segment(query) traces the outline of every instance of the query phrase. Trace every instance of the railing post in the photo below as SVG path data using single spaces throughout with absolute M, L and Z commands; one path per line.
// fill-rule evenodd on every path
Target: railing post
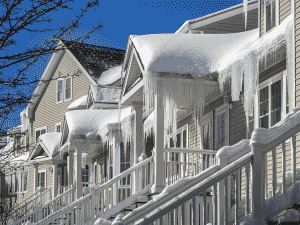
M 96 184 L 92 184 L 91 189 L 90 187 L 91 201 L 91 223 L 92 225 L 95 221 L 95 211 L 96 201 L 96 197 L 95 192 L 97 188 L 97 185 Z
M 264 192 L 265 181 L 264 176 L 265 178 L 265 174 L 264 167 L 265 169 L 263 154 L 263 149 L 259 144 L 255 143 L 250 143 L 251 151 L 253 155 L 252 174 L 252 209 L 253 219 L 258 220 L 262 220 L 262 211 L 265 199 Z
M 218 218 L 217 220 L 219 225 L 223 225 L 224 224 L 225 216 L 224 218 L 225 212 L 225 208 L 226 210 L 224 199 L 225 201 L 225 183 L 224 179 L 218 182 L 218 195 L 217 193 L 218 199 Z M 220 166 L 220 170 L 221 169 L 225 168 L 228 164 L 228 157 L 226 156 L 218 156 L 218 162 Z

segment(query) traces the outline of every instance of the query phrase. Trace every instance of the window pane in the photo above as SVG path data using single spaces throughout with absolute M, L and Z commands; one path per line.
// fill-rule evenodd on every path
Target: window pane
M 281 108 L 281 80 L 277 82 L 273 84 L 272 83 L 271 90 L 272 100 L 271 105 L 271 109 L 274 110 L 280 108 Z
M 217 131 L 218 137 L 217 142 L 218 148 L 220 148 L 225 145 L 225 113 L 223 113 L 217 117 Z
M 41 130 L 41 135 L 46 133 L 46 129 L 42 129 L 44 130 Z
M 71 97 L 71 78 L 67 78 L 66 81 L 66 99 L 72 98 Z
M 260 116 L 265 115 L 269 113 L 269 100 L 268 91 L 268 87 L 261 89 L 260 92 Z
M 70 88 L 71 86 L 71 78 L 67 78 L 66 81 L 66 89 Z
M 187 148 L 188 147 L 187 144 L 187 132 L 185 129 L 183 132 L 183 148 Z
M 41 175 L 41 187 L 45 187 L 45 172 L 42 172 Z
M 173 138 L 170 138 L 170 148 L 174 147 L 174 143 Z
M 37 142 L 39 135 L 40 137 L 40 131 L 36 131 L 36 140 Z
M 23 173 L 24 178 L 22 179 L 24 180 L 23 187 L 23 191 L 27 191 L 27 173 Z
M 209 132 L 210 134 L 209 125 L 211 124 L 207 123 L 209 124 L 205 124 L 203 127 L 203 148 L 206 149 L 210 149 L 210 145 Z
M 58 82 L 58 91 L 62 91 L 63 87 L 63 81 L 61 80 L 59 81 Z
M 181 134 L 179 133 L 178 135 L 177 133 L 176 140 L 177 138 L 176 143 L 176 147 L 181 147 Z
M 277 110 L 272 112 L 271 115 L 271 121 L 272 119 L 271 124 L 272 122 L 271 126 L 275 125 L 277 123 L 281 120 L 281 109 L 279 109 Z
M 267 128 L 268 130 L 268 114 L 267 116 L 260 118 L 260 127 Z

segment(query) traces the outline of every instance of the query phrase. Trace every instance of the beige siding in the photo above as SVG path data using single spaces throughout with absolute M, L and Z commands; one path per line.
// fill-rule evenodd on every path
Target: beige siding
M 264 35 L 264 0 L 260 0 L 260 10 L 259 21 L 260 37 Z
M 291 11 L 291 1 L 289 0 L 280 0 L 279 3 L 279 23 L 280 25 L 282 21 L 289 15 L 290 15 Z
M 49 133 L 55 131 L 55 124 L 63 121 L 65 112 L 67 112 L 67 107 L 75 100 L 83 96 L 88 94 L 88 89 L 91 82 L 84 73 L 80 71 L 79 67 L 77 65 L 72 59 L 68 53 L 64 53 L 64 54 L 56 70 L 52 80 L 49 83 L 36 108 L 34 122 L 33 120 L 30 138 L 31 147 L 35 142 L 35 129 L 42 127 L 47 126 L 47 132 Z M 71 75 L 78 72 L 78 75 L 72 76 L 72 100 L 67 101 L 62 103 L 56 103 L 57 78 L 61 76 Z

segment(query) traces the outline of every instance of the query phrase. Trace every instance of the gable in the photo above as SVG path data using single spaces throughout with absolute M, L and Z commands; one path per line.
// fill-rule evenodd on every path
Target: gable
M 33 160 L 41 158 L 49 158 L 49 155 L 48 154 L 41 145 L 38 145 L 36 149 L 32 154 L 29 159 L 29 160 Z

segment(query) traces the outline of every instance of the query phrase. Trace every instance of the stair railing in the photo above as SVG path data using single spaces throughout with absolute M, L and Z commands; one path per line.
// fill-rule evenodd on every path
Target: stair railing
M 90 189 L 90 193 L 85 196 L 78 199 L 72 203 L 51 214 L 39 221 L 39 225 L 43 225 L 56 223 L 71 224 L 75 224 L 80 225 L 88 222 L 92 224 L 94 223 L 96 215 L 102 212 L 110 209 L 125 199 L 140 191 L 149 184 L 154 181 L 153 172 L 154 169 L 153 156 L 152 156 L 123 172 L 99 187 L 92 185 Z
M 169 148 L 164 150 L 165 174 L 165 186 L 172 184 L 182 177 L 187 177 L 194 176 L 198 174 L 209 167 L 215 164 L 216 155 L 217 151 L 211 150 L 198 149 L 178 148 Z
M 35 206 L 32 212 L 27 213 L 21 218 L 12 224 L 19 225 L 20 225 L 29 221 L 35 222 L 35 223 L 44 218 L 56 212 L 65 206 L 71 203 L 75 200 L 74 198 L 76 190 L 76 186 L 70 188 L 70 189 L 63 193 L 57 196 L 56 198 L 46 201 L 45 200 L 43 204 L 39 204 L 36 208 Z

